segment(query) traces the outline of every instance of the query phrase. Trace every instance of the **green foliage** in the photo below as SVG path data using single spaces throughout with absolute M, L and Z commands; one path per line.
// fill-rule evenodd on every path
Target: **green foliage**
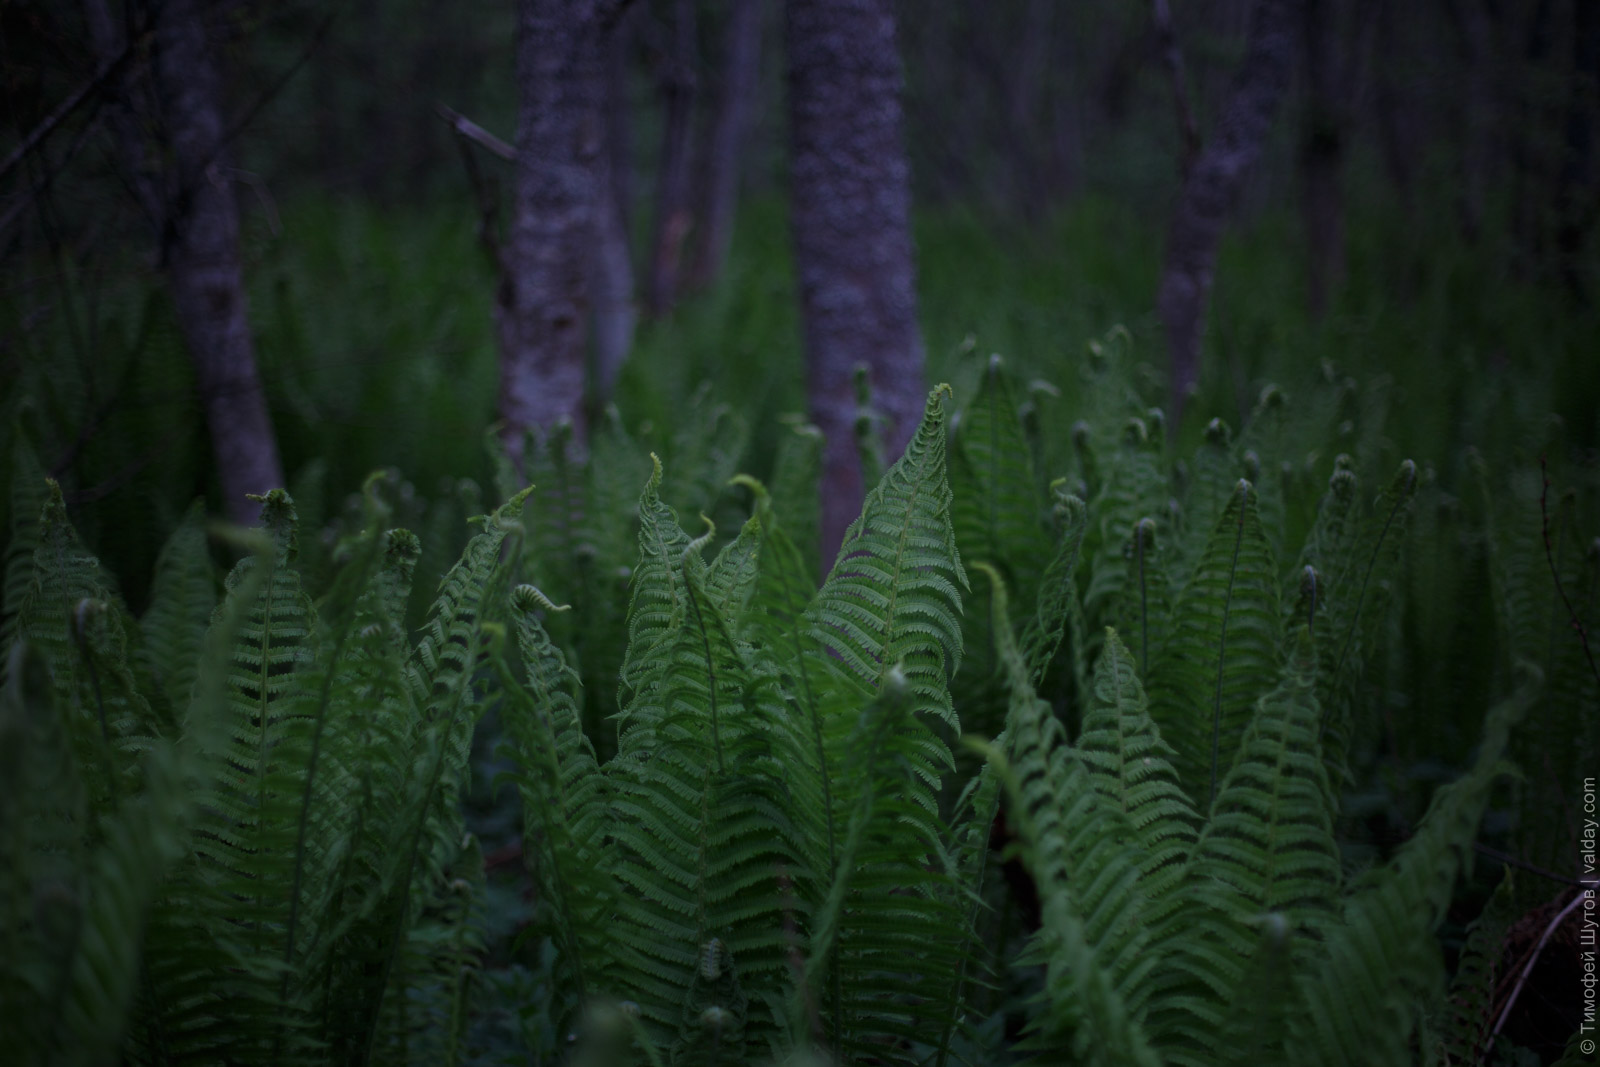
M 1472 1053 L 1488 1031 L 1502 934 L 1543 895 L 1497 892 L 1453 965 L 1443 950 L 1494 891 L 1469 862 L 1479 841 L 1555 870 L 1570 864 L 1573 828 L 1557 820 L 1595 748 L 1595 685 L 1581 642 L 1600 596 L 1592 532 L 1600 484 L 1586 459 L 1550 446 L 1549 489 L 1531 461 L 1398 460 L 1390 390 L 1316 366 L 1296 392 L 1268 384 L 1240 426 L 1171 433 L 1125 331 L 1096 341 L 1070 389 L 1021 380 L 1008 360 L 957 368 L 976 386 L 955 418 L 948 386 L 933 390 L 911 446 L 877 478 L 820 590 L 816 580 L 818 435 L 792 418 L 764 445 L 759 416 L 698 386 L 662 421 L 597 418 L 582 453 L 564 426 L 525 446 L 520 470 L 491 445 L 503 506 L 477 518 L 453 566 L 458 511 L 478 510 L 476 482 L 451 481 L 430 501 L 386 471 L 342 504 L 327 498 L 331 474 L 307 471 L 307 529 L 287 492 L 266 495 L 260 534 L 208 530 L 196 509 L 169 536 L 139 621 L 79 535 L 71 502 L 13 437 L 5 613 L 9 653 L 0 708 L 0 891 L 4 1042 L 26 1061 L 680 1064 L 1339 1063 L 1401 1064 Z M 963 731 L 989 759 L 975 766 L 950 752 Z M 218 594 L 213 553 L 241 555 Z M 768 456 L 768 483 L 735 471 Z

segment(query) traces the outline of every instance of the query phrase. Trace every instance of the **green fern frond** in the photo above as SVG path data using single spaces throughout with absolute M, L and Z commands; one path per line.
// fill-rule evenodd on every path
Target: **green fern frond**
M 0 793 L 0 913 L 1 933 L 0 994 L 6 1005 L 0 1033 L 16 1062 L 104 1062 L 117 1056 L 141 978 L 142 935 L 160 884 L 186 847 L 187 800 L 180 761 L 169 742 L 157 741 L 141 756 L 138 779 L 142 787 L 137 797 L 119 797 L 98 812 L 88 808 L 43 663 L 19 642 L 12 647 L 7 683 L 0 695 L 0 742 L 7 753 Z
M 3 555 L 4 585 L 0 592 L 0 649 L 8 648 L 18 635 L 17 622 L 19 612 L 32 584 L 35 556 L 39 543 L 39 524 L 48 496 L 46 475 L 30 444 L 20 418 L 13 422 L 10 437 L 8 538 Z
M 876 698 L 861 711 L 847 742 L 839 748 L 835 789 L 845 830 L 834 875 L 818 905 L 805 975 L 805 996 L 823 1011 L 826 1040 L 843 1062 L 877 1061 L 911 1067 L 910 1046 L 949 1029 L 972 949 L 965 904 L 951 889 L 947 862 L 941 862 L 941 824 L 931 809 L 932 787 L 917 767 L 927 761 L 930 742 L 942 747 L 914 713 L 919 702 L 906 674 L 893 668 L 885 675 Z
M 1280 684 L 1261 701 L 1181 878 L 1192 903 L 1164 933 L 1171 943 L 1162 1017 L 1153 1023 L 1158 1042 L 1178 1057 L 1185 1050 L 1207 1049 L 1212 1062 L 1229 1056 L 1240 1040 L 1276 1042 L 1285 1005 L 1262 1002 L 1255 1016 L 1232 1007 L 1252 984 L 1267 983 L 1251 994 L 1280 990 L 1289 976 L 1301 973 L 1314 955 L 1322 931 L 1336 915 L 1341 872 L 1332 826 L 1336 805 L 1318 744 L 1314 664 L 1309 638 L 1303 636 Z
M 1400 561 L 1407 516 L 1419 482 L 1415 464 L 1406 459 L 1370 510 L 1353 528 L 1343 501 L 1330 503 L 1330 526 L 1325 543 L 1321 528 L 1313 536 L 1318 538 L 1315 550 L 1308 549 L 1309 561 L 1326 577 L 1322 599 L 1325 609 L 1315 628 L 1322 675 L 1318 694 L 1323 707 L 1325 757 L 1336 775 L 1345 775 L 1358 681 L 1386 623 L 1390 588 Z M 1332 487 L 1334 497 L 1355 488 Z M 1333 479 L 1342 480 L 1338 470 Z
M 1044 527 L 1031 451 L 1021 425 L 1010 378 L 998 355 L 990 357 L 983 382 L 972 402 L 961 413 L 950 442 L 950 484 L 953 498 L 952 524 L 963 563 L 988 562 L 1021 597 L 1015 608 L 1020 618 L 1029 617 L 1053 549 Z M 974 611 L 963 614 L 963 661 L 954 683 L 957 704 L 976 713 L 999 704 L 1002 676 L 993 649 L 988 613 Z M 976 720 L 967 727 L 979 728 Z
M 1471 847 L 1492 787 L 1504 770 L 1503 757 L 1511 730 L 1522 718 L 1533 699 L 1535 684 L 1528 683 L 1489 713 L 1475 762 L 1462 777 L 1438 789 L 1415 833 L 1388 862 L 1368 873 L 1345 900 L 1340 919 L 1327 926 L 1315 967 L 1298 975 L 1299 1009 L 1291 1014 L 1290 1041 L 1301 1061 L 1311 1065 L 1361 1063 L 1382 1067 L 1411 1063 L 1411 1036 L 1422 1015 L 1443 993 L 1443 966 L 1434 930 L 1446 913 L 1457 876 L 1470 863 Z
M 1055 496 L 1053 515 L 1056 532 L 1056 547 L 1043 573 L 1032 616 L 1027 621 L 1019 640 L 1030 677 L 1036 686 L 1041 684 L 1059 648 L 1063 634 L 1074 614 L 1081 615 L 1076 576 L 1083 544 L 1089 525 L 1087 509 L 1081 499 L 1067 492 L 1061 481 L 1052 486 Z
M 1025 1047 L 1038 1051 L 1059 1049 L 1065 1041 L 1082 1063 L 1153 1064 L 1158 1062 L 1142 1024 L 1159 963 L 1144 910 L 1148 907 L 1141 885 L 1140 856 L 1129 845 L 1136 832 L 1117 804 L 1102 793 L 1084 757 L 1067 744 L 1066 733 L 1048 705 L 1037 698 L 1008 627 L 996 627 L 1001 656 L 1007 668 L 1010 698 L 1006 735 L 1008 753 L 987 746 L 1012 799 L 1008 820 L 1017 828 L 1021 855 L 1039 890 L 1042 923 L 1037 950 L 1047 963 L 1044 994 L 1034 1036 Z
M 954 715 L 946 680 L 958 666 L 961 654 L 961 592 L 967 582 L 957 551 L 950 519 L 951 497 L 945 470 L 946 435 L 943 402 L 948 386 L 931 390 L 921 422 L 905 453 L 867 496 L 862 514 L 848 529 L 832 572 L 805 615 L 815 640 L 834 655 L 859 683 L 876 688 L 889 668 L 902 665 L 916 698 L 954 726 Z
M 564 1033 L 570 1030 L 588 994 L 591 975 L 609 968 L 615 893 L 601 843 L 606 831 L 606 786 L 588 739 L 583 735 L 577 676 L 541 625 L 531 587 L 522 586 L 513 592 L 513 627 L 527 680 L 513 678 L 503 653 L 494 657 L 507 703 L 502 715 L 507 743 L 504 750 L 516 769 L 511 775 L 521 792 L 524 810 L 524 856 L 549 911 L 548 925 L 557 945 L 560 988 L 556 1017 Z
M 818 558 L 820 551 L 820 502 L 819 489 L 823 436 L 819 429 L 795 416 L 785 416 L 789 429 L 780 432 L 771 482 L 771 492 L 794 544 L 801 553 L 814 588 L 817 584 Z
M 158 557 L 151 587 L 150 603 L 139 623 L 143 636 L 143 655 L 151 674 L 173 709 L 180 712 L 188 706 L 208 624 L 216 608 L 218 584 L 215 567 L 209 556 L 202 505 L 197 500 L 168 539 Z
M 1178 756 L 1176 763 L 1185 786 L 1208 810 L 1249 723 L 1256 700 L 1272 686 L 1277 677 L 1281 622 L 1278 604 L 1278 577 L 1269 546 L 1260 528 L 1254 487 L 1241 479 L 1217 523 L 1189 581 L 1180 594 L 1162 655 L 1152 667 L 1147 687 L 1153 717 Z
M 1433 1027 L 1438 1036 L 1438 1054 L 1447 1065 L 1480 1063 L 1488 1049 L 1489 1032 L 1498 1004 L 1496 985 L 1504 952 L 1506 934 L 1520 916 L 1517 907 L 1514 868 L 1507 866 L 1497 889 L 1477 918 L 1470 924 L 1451 984 L 1448 1000 Z
M 864 363 L 857 363 L 852 372 L 856 403 L 853 431 L 859 460 L 862 486 L 878 485 L 885 473 L 885 451 L 882 439 L 881 426 L 884 417 L 872 406 L 872 387 L 869 367 Z
M 95 811 L 109 810 L 116 797 L 137 789 L 137 753 L 172 725 L 170 719 L 155 714 L 132 669 L 130 644 L 138 638 L 138 629 L 103 573 L 98 560 L 83 546 L 66 513 L 59 485 L 48 480 L 46 501 L 38 519 L 36 547 L 30 583 L 15 618 L 16 636 L 30 643 L 48 664 L 68 736 Z
M 754 585 L 758 569 L 761 532 L 762 527 L 758 517 L 753 515 L 742 527 L 738 537 L 724 546 L 710 565 L 706 579 L 706 592 L 715 606 L 730 618 L 736 619 L 742 616 L 745 604 Z
M 632 573 L 632 587 L 628 613 L 628 644 L 619 680 L 618 703 L 624 709 L 653 682 L 661 659 L 655 655 L 658 644 L 669 639 L 682 623 L 687 608 L 682 577 L 682 555 L 689 542 L 672 509 L 661 500 L 659 493 L 664 471 L 658 457 L 652 454 L 653 471 L 639 499 L 638 512 L 640 519 L 638 562 Z
M 1094 698 L 1085 715 L 1076 747 L 1097 788 L 1120 810 L 1133 831 L 1133 840 L 1141 852 L 1141 888 L 1148 902 L 1147 921 L 1157 924 L 1179 904 L 1177 895 L 1184 881 L 1184 870 L 1197 841 L 1200 820 L 1172 765 L 1173 751 L 1160 736 L 1151 717 L 1132 654 L 1113 631 L 1108 631 L 1095 676 Z

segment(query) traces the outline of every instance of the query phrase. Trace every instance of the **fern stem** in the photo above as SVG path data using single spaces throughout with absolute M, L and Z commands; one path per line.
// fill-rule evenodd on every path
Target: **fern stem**
M 1142 677 L 1148 678 L 1148 587 L 1146 567 L 1146 523 L 1151 521 L 1143 518 L 1135 527 L 1135 538 L 1140 598 L 1140 669 Z
M 309 753 L 298 818 L 294 864 L 289 901 L 289 914 L 286 927 L 284 958 L 286 969 L 281 982 L 280 998 L 286 997 L 294 956 L 300 905 L 301 889 L 305 866 L 306 843 L 313 790 L 319 761 L 321 743 L 325 729 L 333 682 L 350 630 L 348 625 L 342 628 L 325 671 L 319 695 L 311 746 Z
M 1227 591 L 1223 604 L 1222 624 L 1220 630 L 1216 676 L 1214 691 L 1213 720 L 1210 772 L 1210 788 L 1207 808 L 1209 812 L 1215 801 L 1217 789 L 1219 765 L 1222 692 L 1228 624 L 1240 550 L 1243 540 L 1245 509 L 1240 507 L 1235 544 L 1230 565 Z M 1247 495 L 1250 490 L 1249 483 L 1241 480 L 1241 487 Z
M 685 574 L 685 587 L 695 626 L 702 640 L 708 676 L 709 708 L 713 744 L 719 775 L 725 774 L 725 769 L 722 748 L 720 741 L 716 669 L 703 616 L 694 592 L 694 584 Z M 687 552 L 684 564 L 687 569 Z

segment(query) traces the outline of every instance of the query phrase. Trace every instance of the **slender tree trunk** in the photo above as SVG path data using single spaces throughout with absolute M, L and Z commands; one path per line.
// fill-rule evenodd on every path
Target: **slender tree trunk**
M 877 407 L 887 418 L 884 437 L 890 461 L 901 452 L 915 427 L 923 396 L 923 348 L 916 319 L 908 170 L 901 142 L 900 72 L 890 0 L 787 0 L 786 38 L 789 57 L 792 226 L 809 371 L 812 417 L 826 435 L 822 483 L 824 563 L 830 561 L 861 504 L 863 494 L 853 435 L 855 403 L 851 372 L 858 362 L 869 367 Z
M 504 270 L 500 410 L 508 452 L 520 463 L 525 433 L 544 434 L 561 419 L 571 419 L 578 448 L 584 440 L 585 360 L 593 251 L 600 225 L 606 127 L 602 108 L 605 86 L 602 46 L 619 6 L 586 0 L 518 0 L 516 54 L 519 108 L 514 208 Z
M 253 522 L 258 509 L 245 494 L 261 494 L 284 483 L 276 443 L 254 357 L 240 257 L 238 209 L 227 177 L 221 82 L 207 37 L 204 0 L 165 0 L 155 34 L 154 79 L 175 174 L 163 222 L 162 251 L 180 325 L 193 360 L 213 444 L 226 510 L 237 522 Z
M 669 52 L 663 63 L 661 90 L 666 109 L 657 182 L 656 212 L 649 279 L 649 308 L 652 315 L 663 315 L 676 302 L 685 241 L 691 228 L 690 173 L 694 109 L 697 92 L 695 35 L 696 27 L 694 0 L 675 0 Z
M 599 167 L 598 212 L 592 279 L 594 314 L 594 402 L 601 405 L 609 398 L 632 345 L 637 318 L 634 289 L 634 276 L 630 245 L 621 197 L 613 186 L 617 170 L 608 164 Z
M 594 290 L 594 368 L 589 409 L 591 418 L 610 397 L 632 344 L 637 320 L 629 209 L 632 197 L 632 136 L 628 92 L 629 18 L 622 16 L 604 42 L 606 144 L 604 161 L 598 169 L 602 183 L 592 286 Z
M 1261 154 L 1272 120 L 1290 78 L 1299 0 L 1258 0 L 1252 14 L 1247 55 L 1236 75 L 1214 131 L 1185 179 L 1168 231 L 1164 269 L 1158 296 L 1158 309 L 1166 331 L 1172 371 L 1172 425 L 1177 427 L 1187 395 L 1198 382 L 1199 366 L 1217 249 L 1228 217 L 1247 176 Z
M 694 286 L 707 286 L 720 274 L 730 246 L 738 197 L 741 152 L 751 104 L 757 92 L 762 21 L 762 0 L 733 0 L 725 38 L 722 76 L 707 144 L 691 276 Z

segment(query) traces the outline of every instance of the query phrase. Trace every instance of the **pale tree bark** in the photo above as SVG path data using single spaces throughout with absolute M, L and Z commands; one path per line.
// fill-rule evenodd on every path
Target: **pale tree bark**
M 685 241 L 691 228 L 690 172 L 694 109 L 698 91 L 696 68 L 696 21 L 694 0 L 674 0 L 666 44 L 659 61 L 659 83 L 665 111 L 657 177 L 655 214 L 648 282 L 648 302 L 651 315 L 661 316 L 676 302 Z
M 631 248 L 628 207 L 631 196 L 631 128 L 626 80 L 628 34 L 626 17 L 615 26 L 604 46 L 606 139 L 604 160 L 597 170 L 600 179 L 598 233 L 595 243 L 593 274 L 594 368 L 589 415 L 609 398 L 632 345 L 638 315 L 635 297 L 635 280 Z
M 693 285 L 707 286 L 721 273 L 731 242 L 738 197 L 741 153 L 752 104 L 758 85 L 763 0 L 732 0 L 725 37 L 722 73 L 706 145 L 690 278 Z
M 505 254 L 503 295 L 497 312 L 502 321 L 500 409 L 506 445 L 514 461 L 520 463 L 525 433 L 542 435 L 564 418 L 572 420 L 575 444 L 581 449 L 586 434 L 583 405 L 591 274 L 604 185 L 597 172 L 605 158 L 603 43 L 623 5 L 599 0 L 518 0 L 516 54 L 519 109 L 513 218 Z
M 830 562 L 864 497 L 852 431 L 856 406 L 851 373 L 857 363 L 868 366 L 877 409 L 885 416 L 884 439 L 890 461 L 900 454 L 916 425 L 923 399 L 923 347 L 916 319 L 908 169 L 901 141 L 900 67 L 895 49 L 894 21 L 889 0 L 787 0 L 786 39 L 789 61 L 792 226 L 807 357 L 812 418 L 825 434 L 822 544 L 824 564 Z
M 260 508 L 246 498 L 284 484 L 275 439 L 255 361 L 239 247 L 239 215 L 228 175 L 221 83 L 204 22 L 210 5 L 202 0 L 168 0 L 160 7 L 154 35 L 154 85 L 173 168 L 161 220 L 163 259 L 181 328 L 191 355 L 210 432 L 227 513 L 237 522 L 253 523 Z
M 1247 53 L 1233 81 L 1214 130 L 1185 178 L 1168 230 L 1164 267 L 1158 295 L 1158 310 L 1166 332 L 1172 375 L 1171 425 L 1178 425 L 1187 396 L 1197 383 L 1210 292 L 1213 284 L 1217 249 L 1228 218 L 1247 177 L 1259 157 L 1290 76 L 1300 0 L 1258 0 L 1252 12 Z

